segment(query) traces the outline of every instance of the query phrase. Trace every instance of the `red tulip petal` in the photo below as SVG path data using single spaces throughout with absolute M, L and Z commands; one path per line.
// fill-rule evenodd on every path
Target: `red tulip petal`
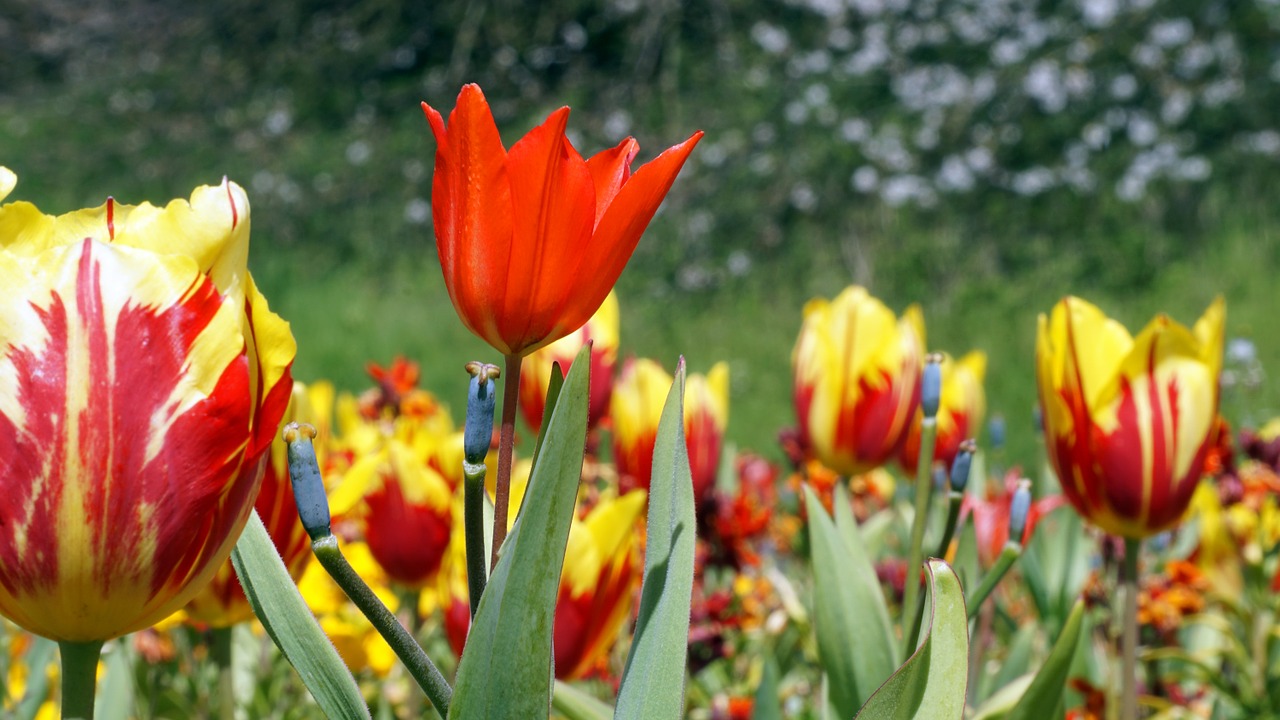
M 468 328 L 491 343 L 500 342 L 496 318 L 490 313 L 506 284 L 513 237 L 512 196 L 506 166 L 507 154 L 488 105 L 478 85 L 466 85 L 461 91 L 446 128 L 439 113 L 424 103 L 424 111 L 438 143 L 433 184 L 432 206 L 437 248 L 450 296 L 461 318 Z
M 639 144 L 632 138 L 627 138 L 615 147 L 598 153 L 586 162 L 591 172 L 596 192 L 596 210 L 595 225 L 598 225 L 605 212 L 621 188 L 631 176 L 630 167 L 639 151 Z
M 568 297 L 576 297 L 580 282 L 593 283 L 593 278 L 576 277 L 574 272 L 588 246 L 595 220 L 595 190 L 588 166 L 564 136 L 569 110 L 562 107 L 517 142 L 509 154 L 507 167 L 511 181 L 513 206 L 517 219 L 501 319 L 501 335 L 516 345 L 510 349 L 518 352 L 550 342 L 584 324 L 600 303 L 592 307 L 575 326 L 562 322 L 561 307 Z

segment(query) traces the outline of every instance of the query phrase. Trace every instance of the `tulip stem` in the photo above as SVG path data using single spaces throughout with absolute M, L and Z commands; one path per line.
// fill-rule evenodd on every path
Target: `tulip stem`
M 234 676 L 232 666 L 233 654 L 232 627 L 212 628 L 210 639 L 210 656 L 218 672 L 218 687 L 219 717 L 223 720 L 234 720 L 235 714 Z
M 490 571 L 496 567 L 501 546 L 506 537 L 511 473 L 513 464 L 515 424 L 520 373 L 523 355 L 508 355 L 504 357 L 502 413 L 501 419 L 499 453 L 495 495 L 494 527 L 492 533 L 492 546 L 490 564 Z
M 923 608 L 920 598 L 923 543 L 931 499 L 933 458 L 936 438 L 936 418 L 927 416 L 922 419 L 920 449 L 917 465 L 914 506 L 904 599 L 901 616 L 906 642 L 904 656 L 909 656 L 914 652 L 917 642 Z
M 387 642 L 442 717 L 447 717 L 453 691 L 444 677 L 413 637 L 379 599 L 347 561 L 341 552 L 336 536 L 329 534 L 315 539 L 312 543 L 314 554 L 321 564 Z
M 1023 550 L 1022 546 L 1011 540 L 1005 543 L 1003 550 L 993 566 L 983 577 L 980 583 L 973 593 L 966 597 L 967 613 L 968 619 L 972 620 L 978 613 L 983 603 L 999 582 L 1021 555 Z
M 1136 685 L 1138 630 L 1137 614 L 1138 600 L 1138 562 L 1141 549 L 1141 539 L 1125 538 L 1125 553 L 1121 569 L 1120 581 L 1123 587 L 1122 649 L 1121 686 L 1121 720 L 1136 720 L 1138 713 L 1137 690 Z
M 935 557 L 946 558 L 956 531 L 963 500 L 963 493 L 953 490 L 948 493 L 948 510 L 947 523 Z
M 91 720 L 94 716 L 94 707 L 97 669 L 103 641 L 98 640 L 84 642 L 60 641 L 62 708 L 62 719 L 67 720 Z
M 470 610 L 472 619 L 476 615 L 481 597 L 486 587 L 488 570 L 485 556 L 483 511 L 485 492 L 484 482 L 486 473 L 486 465 L 464 462 L 464 521 L 466 560 Z

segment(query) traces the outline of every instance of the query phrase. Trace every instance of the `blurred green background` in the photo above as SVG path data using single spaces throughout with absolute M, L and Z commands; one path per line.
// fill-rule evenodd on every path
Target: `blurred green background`
M 724 358 L 732 365 L 731 440 L 775 457 L 777 429 L 792 424 L 789 359 L 805 300 L 860 282 L 897 311 L 916 301 L 924 308 L 931 350 L 989 352 L 988 407 L 1007 418 L 1013 460 L 1035 462 L 1033 353 L 1035 318 L 1065 293 L 1083 295 L 1136 330 L 1159 310 L 1190 324 L 1217 293 L 1227 296 L 1230 338 L 1223 408 L 1233 422 L 1254 426 L 1276 411 L 1277 391 L 1264 377 L 1280 350 L 1274 327 L 1280 215 L 1269 188 L 1280 174 L 1280 6 L 1273 0 L 1198 2 L 1178 0 L 793 0 L 788 2 L 512 0 L 428 3 L 213 0 L 209 2 L 0 0 L 0 162 L 20 175 L 15 195 L 54 213 L 117 200 L 163 202 L 225 175 L 247 187 L 253 207 L 253 270 L 275 309 L 291 321 L 301 346 L 295 375 L 361 389 L 365 363 L 404 354 L 423 363 L 425 385 L 461 410 L 466 360 L 497 358 L 461 327 L 445 294 L 429 221 L 434 146 L 418 102 L 449 110 L 463 82 L 481 83 L 509 144 L 558 106 L 571 105 L 570 135 L 584 155 L 637 136 L 643 161 L 701 128 L 706 134 L 620 281 L 623 353 L 655 357 L 671 368 L 680 353 L 697 372 Z

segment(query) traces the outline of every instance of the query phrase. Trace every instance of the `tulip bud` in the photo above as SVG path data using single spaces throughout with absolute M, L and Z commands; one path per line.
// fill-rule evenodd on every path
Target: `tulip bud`
M 1031 505 L 1031 497 L 1030 482 L 1024 478 L 1019 484 L 1011 502 L 1009 522 L 1009 542 L 1021 545 Z
M 960 493 L 964 491 L 967 484 L 973 456 L 976 451 L 976 443 L 970 438 L 961 444 L 951 469 L 950 478 L 951 489 L 955 492 Z
M 1002 415 L 997 414 L 991 418 L 988 426 L 990 441 L 992 449 L 997 450 L 1003 449 L 1006 441 L 1006 424 Z
M 290 475 L 300 519 L 310 538 L 314 541 L 331 533 L 328 501 L 312 441 L 316 435 L 316 430 L 311 424 L 300 424 L 295 422 L 285 426 L 283 434 L 288 447 L 288 461 Z
M 469 389 L 464 436 L 464 454 L 465 462 L 472 465 L 482 464 L 491 447 L 496 399 L 494 379 L 500 375 L 500 370 L 495 366 L 474 361 L 466 364 L 466 368 L 471 377 Z
M 941 372 L 942 355 L 934 353 L 927 357 L 922 379 L 921 402 L 921 407 L 925 418 L 931 419 L 936 417 L 940 406 L 942 385 Z

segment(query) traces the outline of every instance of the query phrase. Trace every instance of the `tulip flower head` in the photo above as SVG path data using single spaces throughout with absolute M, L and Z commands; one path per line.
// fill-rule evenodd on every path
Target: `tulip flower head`
M 607 413 L 612 395 L 619 340 L 619 305 L 615 292 L 610 292 L 601 306 L 585 325 L 560 339 L 530 354 L 522 361 L 518 406 L 530 428 L 536 433 L 540 429 L 546 404 L 546 394 L 554 364 L 558 364 L 566 377 L 573 360 L 587 342 L 592 342 L 588 416 L 588 428 L 595 428 Z
M 465 326 L 505 356 L 523 356 L 582 327 L 601 305 L 632 254 L 642 234 L 702 133 L 698 132 L 632 173 L 631 167 L 640 147 L 632 138 L 584 160 L 564 135 L 570 109 L 561 107 L 507 150 L 504 146 L 486 99 L 477 84 L 463 86 L 447 125 L 440 113 L 423 102 L 423 108 L 438 145 L 431 200 L 437 248 L 450 298 Z
M 792 354 L 793 395 L 802 441 L 822 462 L 843 475 L 853 475 L 878 467 L 900 450 L 919 405 L 924 341 L 923 319 L 918 307 L 910 306 L 901 319 L 861 287 L 851 286 L 831 301 L 816 298 L 805 305 L 803 326 Z
M 1134 539 L 1150 536 L 1177 524 L 1189 505 L 1212 442 L 1219 397 L 1219 378 L 1223 354 L 1225 306 L 1220 298 L 1212 303 L 1193 328 L 1187 328 L 1160 314 L 1136 338 L 1095 306 L 1070 296 L 1057 304 L 1050 315 L 1039 317 L 1037 340 L 1037 376 L 1047 451 L 1066 497 L 1081 515 L 1106 532 Z
M 685 389 L 684 427 L 695 496 L 698 506 L 702 507 L 705 501 L 714 488 L 719 470 L 722 446 L 728 422 L 729 398 L 729 365 L 721 360 L 705 375 L 695 373 L 688 376 Z
M 271 313 L 247 271 L 250 208 L 242 188 L 225 180 L 220 186 L 196 188 L 189 201 L 175 200 L 165 207 L 120 205 L 109 199 L 103 206 L 54 217 L 23 201 L 0 206 L 0 495 L 6 498 L 0 530 L 0 612 L 33 632 L 61 641 L 101 641 L 151 625 L 184 605 L 224 563 L 251 511 L 276 430 L 288 404 L 295 345 L 286 322 Z M 0 171 L 0 199 L 13 188 L 13 175 Z
M 985 353 L 974 350 L 957 361 L 945 355 L 941 366 L 942 376 L 940 406 L 936 417 L 937 425 L 934 460 L 950 468 L 963 441 L 977 436 L 985 413 L 985 395 L 983 384 L 987 361 Z M 915 475 L 920 449 L 922 412 L 917 414 L 899 454 L 899 461 L 908 474 Z

